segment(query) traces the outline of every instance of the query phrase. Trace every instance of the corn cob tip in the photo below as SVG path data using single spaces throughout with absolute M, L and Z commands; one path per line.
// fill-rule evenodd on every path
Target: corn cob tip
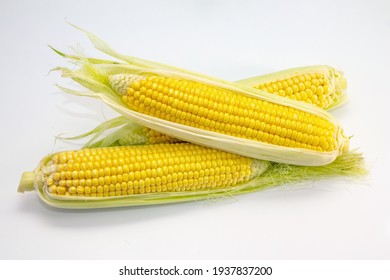
M 23 193 L 26 191 L 32 191 L 34 190 L 34 186 L 35 174 L 32 172 L 24 172 L 22 175 L 19 185 L 18 190 L 18 192 Z
M 127 88 L 134 82 L 144 79 L 142 76 L 134 74 L 117 74 L 113 75 L 109 75 L 108 79 L 111 86 L 117 93 L 121 95 L 125 95 L 127 92 Z

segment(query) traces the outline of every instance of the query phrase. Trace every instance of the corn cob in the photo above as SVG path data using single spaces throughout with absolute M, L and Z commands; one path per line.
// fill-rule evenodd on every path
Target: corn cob
M 341 72 L 327 66 L 305 66 L 307 67 L 294 68 L 265 75 L 238 81 L 237 83 L 248 85 L 280 96 L 312 104 L 328 110 L 340 106 L 346 102 L 347 98 L 344 92 L 346 88 L 346 81 Z M 112 146 L 123 146 L 137 144 L 176 143 L 182 141 L 180 140 L 146 127 L 139 126 L 121 117 L 107 121 L 91 131 L 76 137 L 62 138 L 69 140 L 78 139 L 95 134 L 95 136 L 83 146 L 85 147 Z M 98 141 L 93 142 L 106 130 L 120 125 L 124 125 L 120 129 Z M 123 82 L 116 91 L 126 93 Z M 77 59 L 73 56 L 67 55 L 56 50 L 55 51 L 65 57 L 71 57 Z M 97 63 L 102 62 L 96 59 L 89 58 L 88 60 Z M 305 79 L 306 86 L 301 82 Z M 304 86 L 307 90 L 302 90 Z M 125 75 L 121 76 L 126 79 Z
M 61 68 L 64 77 L 69 77 L 92 91 L 88 92 L 78 92 L 63 88 L 64 91 L 75 94 L 97 97 L 122 114 L 140 124 L 183 140 L 236 153 L 245 156 L 274 161 L 302 165 L 324 165 L 334 160 L 340 154 L 348 149 L 349 138 L 345 137 L 337 121 L 325 111 L 305 103 L 290 100 L 242 85 L 205 77 L 204 75 L 196 75 L 191 72 L 157 69 L 155 64 L 143 61 L 141 68 L 136 60 L 116 53 L 94 38 L 94 43 L 106 52 L 127 61 L 126 65 L 106 63 L 98 64 L 89 63 L 87 59 L 81 61 L 82 67 L 77 71 Z
M 206 130 L 281 146 L 329 152 L 337 149 L 336 133 L 337 129 L 334 124 L 317 116 L 309 114 L 301 110 L 258 99 L 240 95 L 233 92 L 215 88 L 195 82 L 159 76 L 144 77 L 137 75 L 116 74 L 109 77 L 110 84 L 115 91 L 122 95 L 123 102 L 127 104 L 129 108 L 141 113 L 162 119 Z
M 137 199 L 134 204 L 143 204 L 143 196 L 151 195 L 158 196 L 165 192 L 169 196 L 185 197 L 189 195 L 202 195 L 223 192 L 241 187 L 265 171 L 269 163 L 260 160 L 256 160 L 188 143 L 179 143 L 177 144 L 164 144 L 88 149 L 73 151 L 60 152 L 44 158 L 37 169 L 33 172 L 24 173 L 19 189 L 20 193 L 37 188 L 41 196 L 47 203 L 60 207 L 66 207 L 66 201 L 73 200 L 82 200 L 81 207 L 94 207 L 104 203 L 113 198 L 119 199 L 124 198 Z M 127 205 L 128 200 L 124 202 L 117 202 L 121 205 Z M 58 201 L 59 205 L 49 202 L 51 201 Z M 87 199 L 90 203 L 83 204 Z
M 321 108 L 330 109 L 340 106 L 347 99 L 343 92 L 346 88 L 346 81 L 343 77 L 342 73 L 330 67 L 324 66 L 307 66 L 309 67 L 294 68 L 261 76 L 251 78 L 237 82 L 244 84 L 281 96 L 315 105 Z M 144 127 L 141 133 L 146 137 L 137 144 L 162 143 L 173 143 L 181 140 L 179 140 L 167 135 L 161 134 L 160 132 Z M 122 136 L 117 144 L 122 145 L 127 145 L 133 141 L 135 131 L 126 126 L 121 129 L 129 131 L 127 137 L 121 132 Z M 125 85 L 129 80 L 124 83 L 120 83 L 117 87 L 118 92 L 124 94 L 126 93 Z M 126 80 L 127 75 L 121 75 L 121 78 Z
M 220 198 L 257 191 L 287 183 L 297 182 L 308 179 L 315 179 L 333 176 L 357 176 L 365 173 L 362 163 L 362 156 L 353 152 L 341 156 L 332 163 L 325 166 L 315 167 L 294 166 L 285 164 L 270 163 L 187 143 L 135 146 L 85 149 L 77 151 L 69 151 L 61 152 L 45 157 L 34 171 L 23 173 L 19 187 L 18 192 L 37 190 L 42 200 L 52 206 L 62 208 L 95 208 L 158 204 L 207 199 L 213 199 Z
M 43 179 L 47 184 L 49 193 L 60 195 L 102 196 L 118 196 L 122 195 L 168 191 L 170 192 L 202 190 L 232 186 L 247 181 L 256 176 L 264 168 L 258 165 L 258 161 L 213 149 L 186 143 L 179 144 L 165 144 L 88 149 L 76 151 L 61 152 L 54 155 L 46 165 L 43 171 Z
M 146 77 L 140 75 L 114 74 L 106 77 L 115 94 L 122 94 L 121 101 L 115 97 L 115 102 L 105 101 L 123 114 L 132 117 L 141 123 L 159 131 L 185 140 L 235 152 L 245 156 L 253 156 L 257 158 L 296 164 L 309 165 L 323 165 L 335 159 L 343 150 L 347 141 L 336 121 L 323 111 L 313 107 L 305 107 L 300 103 L 281 101 L 265 93 L 254 96 L 241 94 L 234 91 L 215 87 L 188 79 L 170 78 L 163 75 L 153 75 Z M 240 142 L 236 147 L 225 146 L 223 142 L 232 139 L 224 136 L 233 136 L 235 141 Z M 214 140 L 205 142 L 189 136 L 185 133 L 197 134 L 201 137 L 208 136 Z M 242 138 L 253 141 L 242 142 Z M 252 144 L 255 148 L 246 150 Z M 204 133 L 208 131 L 216 134 Z M 126 93 L 122 93 L 125 87 Z M 123 106 L 123 102 L 129 107 Z

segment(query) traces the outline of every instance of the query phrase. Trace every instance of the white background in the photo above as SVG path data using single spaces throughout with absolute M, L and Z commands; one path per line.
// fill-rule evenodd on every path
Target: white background
M 0 259 L 246 259 L 255 258 L 278 259 L 388 259 L 390 254 L 389 124 L 390 36 L 390 1 L 214 1 L 111 1 L 29 1 L 2 0 L 0 4 L 1 107 L 0 168 Z M 88 55 L 98 55 L 84 35 L 67 24 L 65 19 L 97 34 L 121 52 L 233 80 L 292 67 L 315 64 L 328 64 L 343 70 L 348 79 L 350 103 L 334 113 L 352 137 L 352 147 L 359 147 L 365 154 L 371 175 L 360 182 L 334 180 L 303 184 L 293 190 L 286 188 L 256 193 L 218 202 L 202 202 L 105 210 L 73 211 L 54 209 L 44 205 L 34 193 L 17 194 L 16 190 L 22 172 L 33 169 L 44 155 L 63 149 L 78 148 L 67 143 L 54 143 L 54 136 L 63 133 L 74 135 L 85 131 L 116 114 L 96 100 L 64 95 L 53 84 L 72 85 L 55 73 L 48 74 L 49 70 L 59 65 L 70 66 L 48 48 L 47 43 L 67 52 L 79 45 Z

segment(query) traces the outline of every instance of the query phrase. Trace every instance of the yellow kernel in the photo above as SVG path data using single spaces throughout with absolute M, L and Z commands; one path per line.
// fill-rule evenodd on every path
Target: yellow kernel
M 317 87 L 316 93 L 319 95 L 325 94 L 324 93 L 324 88 L 322 86 L 318 86 L 320 87 Z
M 116 195 L 116 191 L 109 191 L 108 196 L 115 196 Z
M 78 194 L 83 194 L 84 192 L 84 187 L 79 186 L 79 188 L 78 186 L 76 190 Z
M 67 178 L 68 180 L 72 179 L 72 172 L 71 171 L 67 171 L 65 172 L 66 176 L 66 180 Z
M 285 90 L 281 89 L 280 91 L 279 89 L 279 95 L 283 97 L 287 95 L 286 94 Z
M 289 95 L 293 94 L 293 89 L 290 87 L 288 87 L 288 89 L 287 87 L 285 91 L 286 95 L 287 96 L 291 96 Z
M 315 87 L 316 85 L 316 87 L 320 85 L 319 80 L 317 79 L 312 79 L 311 82 Z
M 91 179 L 92 178 L 92 174 L 90 170 L 86 170 L 85 173 L 85 178 L 87 179 Z
M 53 174 L 53 178 L 55 181 L 59 181 L 60 179 L 60 174 L 57 172 Z
M 98 170 L 97 171 L 96 169 L 92 170 L 92 174 L 91 172 L 92 178 L 96 178 L 100 176 L 99 175 Z
M 301 93 L 300 91 L 301 99 L 302 101 L 306 101 L 308 97 L 307 92 L 306 91 L 302 91 Z
M 46 180 L 46 184 L 49 186 L 53 185 L 54 183 L 53 179 L 51 178 L 47 178 Z
M 95 179 L 92 179 L 92 185 L 94 186 L 98 186 L 99 184 L 99 180 L 97 178 L 93 178 Z
M 327 85 L 323 87 L 324 91 L 324 94 L 328 94 L 329 92 L 329 86 Z
M 126 182 L 123 182 L 119 184 L 118 182 L 115 187 L 116 187 L 116 190 L 127 190 L 127 184 Z

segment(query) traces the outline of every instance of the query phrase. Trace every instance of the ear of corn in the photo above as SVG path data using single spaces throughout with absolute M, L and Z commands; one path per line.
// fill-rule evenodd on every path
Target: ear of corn
M 325 178 L 331 176 L 355 176 L 365 174 L 361 154 L 350 152 L 339 157 L 330 164 L 318 167 L 298 166 L 276 163 L 270 163 L 187 143 L 179 143 L 107 148 L 99 148 L 61 152 L 45 157 L 33 172 L 25 172 L 22 176 L 18 191 L 22 192 L 36 190 L 44 202 L 54 207 L 65 208 L 96 208 L 160 204 L 207 199 L 217 199 L 257 191 L 284 184 L 298 182 L 303 180 Z
M 90 92 L 78 92 L 63 88 L 66 92 L 97 97 L 122 114 L 140 124 L 168 135 L 191 142 L 265 160 L 302 165 L 323 165 L 332 161 L 347 148 L 349 139 L 345 137 L 337 121 L 325 111 L 305 103 L 287 99 L 245 86 L 182 71 L 175 72 L 163 69 L 155 70 L 154 65 L 139 67 L 135 64 L 117 65 L 103 63 L 94 65 L 84 60 L 80 69 L 76 71 L 62 69 L 64 77 L 69 77 L 88 88 Z M 106 52 L 118 57 L 118 55 L 106 49 Z M 100 48 L 106 47 L 100 43 Z
M 319 65 L 294 68 L 269 74 L 238 81 L 240 83 L 288 98 L 312 104 L 325 109 L 333 109 L 342 105 L 347 101 L 347 95 L 343 92 L 346 88 L 346 81 L 341 72 L 328 66 Z M 161 143 L 175 143 L 181 141 L 168 135 L 159 132 L 136 124 L 123 117 L 119 117 L 114 119 L 107 121 L 89 132 L 76 137 L 62 138 L 69 140 L 80 139 L 88 136 L 95 135 L 82 147 L 97 147 L 118 146 Z M 129 83 L 131 79 L 125 75 L 120 75 L 127 83 L 119 83 L 116 87 L 119 93 L 126 94 L 126 88 L 124 85 Z M 122 126 L 114 132 L 97 141 L 94 141 L 107 130 L 117 126 Z M 94 64 L 99 64 L 106 63 L 117 64 L 117 62 L 88 58 L 88 61 Z M 64 57 L 71 58 L 79 61 L 82 58 L 75 56 L 67 55 L 54 49 L 58 53 Z M 307 90 L 301 90 L 304 86 Z
M 53 155 L 42 170 L 42 178 L 47 186 L 50 194 L 56 195 L 101 197 L 120 196 L 131 194 L 209 190 L 217 188 L 224 188 L 247 182 L 265 170 L 266 164 L 262 162 L 213 149 L 186 143 L 178 144 L 164 144 L 88 149 L 76 151 L 63 152 Z
M 237 82 L 244 84 L 275 94 L 288 98 L 314 104 L 319 107 L 329 109 L 333 109 L 343 104 L 347 100 L 347 96 L 343 93 L 346 88 L 346 81 L 342 73 L 330 67 L 318 65 L 320 66 L 310 66 L 290 69 L 265 75 L 242 80 Z M 115 119 L 107 121 L 88 133 L 83 134 L 79 136 L 65 139 L 79 139 L 87 136 L 96 135 L 83 146 L 86 147 L 113 146 L 120 146 L 136 144 L 173 143 L 181 141 L 180 140 L 145 127 L 139 126 L 123 117 L 119 117 Z M 98 141 L 94 141 L 104 132 L 109 128 L 119 125 L 123 126 L 122 127 Z M 129 78 L 126 83 L 121 83 L 116 86 L 119 93 L 126 94 L 126 89 L 123 85 L 129 82 Z M 95 63 L 104 63 L 98 60 L 89 58 L 89 60 Z M 124 80 L 128 79 L 125 75 L 121 75 Z
M 301 148 L 309 150 L 330 152 L 338 149 L 335 134 L 338 130 L 331 121 L 306 112 L 298 108 L 247 96 L 238 94 L 234 92 L 216 88 L 194 81 L 172 78 L 160 75 L 154 75 L 150 77 L 128 74 L 109 75 L 109 81 L 113 89 L 122 96 L 122 100 L 130 109 L 146 115 L 188 126 L 241 138 L 248 139 L 283 147 Z M 292 125 L 287 124 L 288 120 Z M 314 139 L 309 139 L 310 135 Z
M 90 149 L 62 152 L 51 155 L 43 159 L 37 169 L 33 172 L 28 172 L 23 175 L 19 188 L 21 192 L 37 189 L 42 199 L 49 204 L 59 207 L 82 208 L 106 206 L 138 205 L 171 202 L 200 198 L 210 195 L 216 195 L 245 187 L 251 180 L 257 177 L 269 167 L 267 162 L 243 157 L 233 154 L 188 143 L 162 144 Z

